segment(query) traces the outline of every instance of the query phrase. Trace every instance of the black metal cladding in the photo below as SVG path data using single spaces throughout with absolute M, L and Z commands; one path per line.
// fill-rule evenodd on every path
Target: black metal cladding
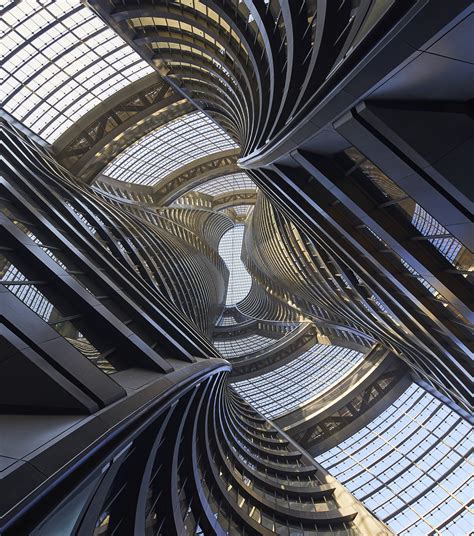
M 22 487 L 18 480 L 22 475 L 8 474 L 5 484 L 13 486 L 12 491 L 2 496 L 2 511 L 8 511 L 1 519 L 2 534 L 48 534 L 67 529 L 70 534 L 158 534 L 290 534 L 295 531 L 309 536 L 323 533 L 361 534 L 354 522 L 358 509 L 340 506 L 335 497 L 336 483 L 326 483 L 327 475 L 323 469 L 229 389 L 226 383 L 227 364 L 220 360 L 208 360 L 190 365 L 186 373 L 171 372 L 167 381 L 162 378 L 148 384 L 145 389 L 129 398 L 125 408 L 120 405 L 107 408 L 94 418 L 103 422 L 101 436 L 88 432 L 91 422 L 82 421 L 68 437 L 60 437 L 41 454 L 30 459 L 33 466 L 40 465 L 50 456 L 43 483 L 27 481 Z M 25 501 L 21 494 L 27 488 L 36 501 Z M 71 456 L 78 456 L 71 472 Z
M 365 346 L 377 340 L 395 351 L 417 373 L 466 409 L 470 403 L 468 320 L 472 303 L 468 250 L 461 249 L 454 265 L 436 241 L 470 243 L 465 170 L 472 141 L 472 101 L 463 102 L 467 77 L 448 70 L 444 81 L 429 78 L 444 71 L 430 61 L 468 65 L 457 47 L 437 51 L 439 34 L 460 31 L 453 21 L 467 16 L 468 2 L 365 0 L 361 1 L 241 2 L 236 0 L 151 2 L 91 0 L 110 25 L 156 67 L 170 85 L 222 125 L 242 147 L 242 161 L 268 199 L 259 201 L 246 239 L 253 253 L 246 261 L 257 282 L 241 307 L 246 314 L 292 321 L 303 313 L 317 323 L 317 334 Z M 195 358 L 218 355 L 188 320 L 207 333 L 218 313 L 225 272 L 205 245 L 214 243 L 223 223 L 171 208 L 166 217 L 151 216 L 147 209 L 75 183 L 53 161 L 10 133 L 4 137 L 7 156 L 0 194 L 3 200 L 1 258 L 2 340 L 7 351 L 1 369 L 22 381 L 21 367 L 35 388 L 25 397 L 15 396 L 16 384 L 4 385 L 1 401 L 7 410 L 96 415 L 112 406 L 128 421 L 131 384 L 160 376 L 164 392 L 178 375 L 179 394 L 153 414 L 154 426 L 138 429 L 135 420 L 114 447 L 102 450 L 95 468 L 83 470 L 99 480 L 84 482 L 78 470 L 68 482 L 68 497 L 85 497 L 77 533 L 131 533 L 132 527 L 160 534 L 233 532 L 238 534 L 354 532 L 354 511 L 344 512 L 320 471 L 286 437 L 225 387 L 224 369 L 213 376 L 211 360 L 194 364 Z M 316 450 L 328 439 L 318 422 L 297 437 Z M 47 524 L 60 499 L 49 486 L 37 511 Z M 394 373 L 355 395 L 363 402 L 391 387 Z M 196 366 L 209 367 L 196 383 L 182 381 Z M 14 516 L 6 520 L 12 533 L 33 518 Z M 339 431 L 341 407 L 322 424 Z M 439 219 L 426 231 L 418 207 Z M 253 375 L 261 365 L 248 361 L 239 372 Z M 426 95 L 448 95 L 450 102 L 426 101 Z M 191 234 L 180 224 L 189 220 L 202 231 Z M 85 161 L 77 165 L 89 172 L 97 168 Z M 170 182 L 162 197 L 179 191 Z M 200 259 L 188 259 L 190 251 L 199 251 Z M 263 366 L 273 367 L 275 360 L 269 355 Z M 187 170 L 190 179 L 202 170 Z M 133 515 L 123 515 L 131 504 Z
M 75 469 L 74 474 L 65 475 L 60 483 L 33 506 L 29 513 L 8 524 L 2 534 L 48 534 L 66 526 L 74 534 L 162 534 L 288 534 L 292 531 L 308 534 L 332 534 L 335 529 L 349 535 L 361 534 L 352 523 L 357 514 L 353 509 L 339 507 L 334 497 L 335 486 L 325 483 L 326 473 L 313 461 L 298 451 L 296 446 L 256 413 L 234 393 L 227 391 L 223 364 L 212 372 L 203 370 L 196 379 L 181 382 L 179 392 L 162 400 L 158 409 L 144 411 L 116 433 L 115 437 L 106 437 Z

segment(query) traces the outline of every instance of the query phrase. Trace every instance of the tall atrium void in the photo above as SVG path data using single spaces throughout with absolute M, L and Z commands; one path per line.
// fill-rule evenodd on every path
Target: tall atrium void
M 0 535 L 5 536 L 273 536 L 459 536 L 473 533 L 472 392 L 474 233 L 472 221 L 474 154 L 474 8 L 466 0 L 7 0 L 1 2 L 0 223 Z

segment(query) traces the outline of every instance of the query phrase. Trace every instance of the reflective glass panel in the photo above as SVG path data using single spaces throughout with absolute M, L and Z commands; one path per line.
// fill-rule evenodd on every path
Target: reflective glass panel
M 238 190 L 255 190 L 256 187 L 252 180 L 244 173 L 237 173 L 210 180 L 203 184 L 193 189 L 195 191 L 207 194 L 212 196 L 216 196 L 227 193 L 233 193 Z
M 218 339 L 214 341 L 214 345 L 226 359 L 230 359 L 248 354 L 251 354 L 264 349 L 278 341 L 274 339 L 262 336 L 257 334 L 253 334 L 242 338 Z

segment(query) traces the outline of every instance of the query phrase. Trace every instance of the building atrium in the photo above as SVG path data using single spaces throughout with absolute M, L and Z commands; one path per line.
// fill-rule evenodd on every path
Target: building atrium
M 472 388 L 474 245 L 474 4 L 468 0 L 0 0 L 1 25 L 0 198 L 0 536 L 460 536 L 473 534 Z

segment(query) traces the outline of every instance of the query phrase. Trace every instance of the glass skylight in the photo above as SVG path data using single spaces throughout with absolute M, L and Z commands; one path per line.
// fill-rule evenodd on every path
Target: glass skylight
M 267 418 L 272 418 L 295 409 L 306 402 L 325 389 L 331 386 L 360 362 L 365 354 L 338 346 L 316 344 L 296 359 L 285 365 L 260 376 L 232 384 L 238 393 L 258 411 Z
M 142 60 L 137 53 L 110 29 L 89 9 L 78 0 L 47 0 L 41 1 L 23 0 L 8 7 L 2 18 L 0 34 L 2 41 L 2 66 L 0 73 L 4 109 L 25 125 L 49 142 L 53 142 L 69 127 L 87 112 L 123 87 L 153 71 L 152 67 Z
M 415 205 L 415 208 L 412 221 L 413 225 L 425 236 L 437 236 L 441 237 L 428 239 L 448 261 L 455 265 L 455 261 L 458 254 L 462 248 L 462 244 L 448 233 L 450 232 L 431 216 L 419 205 Z
M 168 123 L 142 138 L 128 148 L 110 163 L 103 174 L 115 179 L 137 184 L 154 185 L 169 174 L 195 160 L 222 151 L 233 149 L 238 147 L 228 134 L 218 126 L 202 112 L 193 112 Z
M 470 534 L 474 525 L 474 516 L 469 506 L 472 501 L 472 463 L 469 459 L 472 443 L 470 424 L 442 402 L 416 384 L 412 384 L 399 399 L 369 424 L 335 447 L 316 457 L 316 460 L 397 534 L 405 536 L 431 535 L 454 536 Z
M 220 320 L 217 325 L 222 326 L 228 326 L 235 325 L 238 323 L 236 319 L 232 316 L 222 316 Z
M 245 173 L 241 172 L 216 178 L 208 181 L 192 190 L 209 195 L 216 196 L 228 193 L 234 193 L 240 190 L 255 190 L 256 186 L 250 178 Z
M 237 205 L 232 207 L 232 208 L 238 216 L 247 215 L 251 209 L 252 207 L 252 205 L 251 205 L 245 204 L 247 205 Z
M 251 354 L 264 349 L 276 343 L 275 339 L 266 337 L 257 334 L 253 334 L 246 337 L 238 338 L 220 339 L 214 340 L 214 345 L 219 352 L 227 359 L 231 359 L 248 354 Z
M 235 305 L 244 299 L 248 294 L 250 290 L 252 282 L 250 274 L 247 271 L 241 259 L 243 239 L 245 229 L 243 225 L 239 225 L 234 227 L 225 233 L 222 238 L 219 245 L 219 254 L 223 259 L 229 270 L 229 280 L 226 299 L 226 306 Z

